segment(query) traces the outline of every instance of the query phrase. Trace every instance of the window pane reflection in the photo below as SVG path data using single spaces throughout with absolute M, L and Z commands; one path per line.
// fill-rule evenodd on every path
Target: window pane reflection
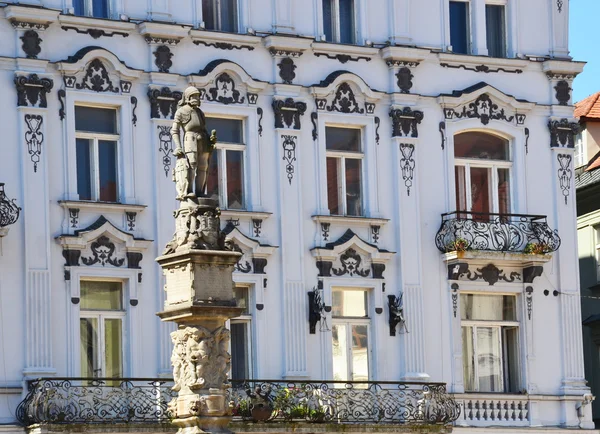
M 340 206 L 340 189 L 339 166 L 337 158 L 327 157 L 327 183 L 328 205 L 329 211 L 331 215 L 339 215 L 343 213 Z
M 108 141 L 100 140 L 98 144 L 99 170 L 99 185 L 100 189 L 99 200 L 109 202 L 117 202 L 117 143 L 113 141 Z
M 346 197 L 347 215 L 354 216 L 362 216 L 361 181 L 361 160 L 348 158 L 345 159 L 346 171 Z
M 243 151 L 238 151 L 226 150 L 227 176 L 227 197 L 228 203 L 227 205 L 229 209 L 243 209 L 244 206 L 243 201 Z

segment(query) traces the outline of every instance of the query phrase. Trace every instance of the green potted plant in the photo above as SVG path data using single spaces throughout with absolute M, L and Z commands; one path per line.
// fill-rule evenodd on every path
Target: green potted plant
M 524 249 L 524 253 L 529 254 L 539 254 L 541 255 L 546 254 L 550 252 L 550 248 L 549 247 L 546 243 L 540 243 L 542 242 L 538 243 L 527 243 Z
M 463 252 L 470 249 L 470 245 L 468 241 L 464 238 L 458 237 L 446 245 L 446 248 L 447 252 L 455 251 L 459 252 Z

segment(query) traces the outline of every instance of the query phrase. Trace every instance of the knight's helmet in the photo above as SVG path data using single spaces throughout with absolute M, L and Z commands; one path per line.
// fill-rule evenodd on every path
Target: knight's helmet
M 193 86 L 189 86 L 189 87 L 185 89 L 183 96 L 183 97 L 178 104 L 180 106 L 187 104 L 190 97 L 195 94 L 200 94 L 200 92 L 197 88 Z

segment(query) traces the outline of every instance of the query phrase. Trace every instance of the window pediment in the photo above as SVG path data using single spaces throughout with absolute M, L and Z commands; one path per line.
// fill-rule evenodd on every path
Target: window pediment
M 261 91 L 265 89 L 268 83 L 253 79 L 242 67 L 235 63 L 224 59 L 220 59 L 211 62 L 203 69 L 189 77 L 189 84 L 200 89 L 203 101 L 214 102 L 224 104 L 237 104 L 252 105 L 257 103 L 257 94 Z
M 268 259 L 278 246 L 272 246 L 259 243 L 258 241 L 243 234 L 237 227 L 232 224 L 228 224 L 223 231 L 226 237 L 226 242 L 231 246 L 233 250 L 242 253 L 242 256 L 234 268 L 234 272 L 260 274 L 265 274 L 265 269 Z
M 338 112 L 348 114 L 365 114 L 369 115 L 374 113 L 376 107 L 376 103 L 380 100 L 382 95 L 378 92 L 371 89 L 361 77 L 347 71 L 336 71 L 328 76 L 326 79 L 311 87 L 311 92 L 315 98 L 318 111 Z
M 119 58 L 109 51 L 99 47 L 91 47 L 82 48 L 74 55 L 65 60 L 58 63 L 58 70 L 63 73 L 64 79 L 65 87 L 80 90 L 89 90 L 97 92 L 125 93 L 129 93 L 131 89 L 131 82 L 141 76 L 143 71 L 131 68 L 124 64 Z
M 316 263 L 320 277 L 344 277 L 383 278 L 383 273 L 385 269 L 385 265 L 395 253 L 380 249 L 378 247 L 363 240 L 355 234 L 352 230 L 348 229 L 345 234 L 336 241 L 327 244 L 323 247 L 313 248 L 311 253 L 316 259 Z
M 82 265 L 103 267 L 107 266 L 129 268 L 140 268 L 139 264 L 143 257 L 143 253 L 153 241 L 136 238 L 131 234 L 120 230 L 104 217 L 102 216 L 91 225 L 84 229 L 78 230 L 72 235 L 61 235 L 55 239 L 63 248 L 63 256 L 66 262 L 64 266 L 77 266 Z
M 506 122 L 515 125 L 524 125 L 526 118 L 526 114 L 535 107 L 535 103 L 517 99 L 510 95 L 508 95 L 484 82 L 481 82 L 476 85 L 460 91 L 455 91 L 449 95 L 439 95 L 438 102 L 444 110 L 444 116 L 447 121 L 453 121 L 476 118 L 480 120 L 483 125 L 488 125 L 491 120 L 497 120 Z

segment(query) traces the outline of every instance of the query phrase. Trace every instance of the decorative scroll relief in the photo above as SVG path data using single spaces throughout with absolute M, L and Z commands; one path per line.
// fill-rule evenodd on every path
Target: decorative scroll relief
M 364 277 L 369 277 L 371 270 L 369 260 L 364 258 L 353 248 L 348 248 L 339 258 L 332 268 L 332 271 L 335 276 Z
M 33 163 L 34 173 L 37 172 L 37 168 L 41 158 L 41 152 L 44 136 L 41 130 L 43 122 L 43 118 L 41 115 L 25 114 L 24 119 L 26 126 L 25 139 L 29 155 L 32 162 Z
M 93 59 L 88 65 L 84 76 L 79 83 L 75 84 L 75 88 L 81 90 L 83 89 L 98 92 L 110 92 L 117 93 L 119 92 L 119 88 L 113 84 L 113 82 L 110 77 L 107 69 L 100 59 Z
M 92 242 L 89 248 L 90 252 L 89 256 L 82 256 L 81 259 L 84 265 L 90 266 L 98 264 L 102 266 L 111 265 L 115 267 L 120 267 L 125 263 L 125 258 L 118 258 L 116 245 L 107 236 L 101 235 L 96 241 Z
M 558 120 L 549 120 L 548 127 L 550 131 L 551 139 L 550 147 L 559 147 L 574 148 L 575 142 L 574 137 L 580 132 L 580 125 L 576 122 L 571 122 L 566 118 Z
M 53 80 L 46 78 L 41 78 L 36 74 L 31 74 L 28 76 L 16 75 L 14 81 L 17 92 L 17 106 L 47 108 L 47 94 L 53 89 Z
M 283 159 L 285 163 L 285 169 L 287 176 L 290 186 L 295 173 L 296 150 L 297 141 L 298 137 L 293 135 L 282 135 Z
M 301 117 L 306 111 L 307 107 L 306 103 L 300 101 L 296 102 L 291 97 L 284 100 L 274 100 L 272 105 L 275 116 L 275 128 L 292 128 L 297 130 L 301 129 Z
M 243 250 L 239 245 L 239 244 L 234 241 L 230 241 L 229 244 L 233 251 L 237 252 L 242 253 L 242 255 L 239 260 L 234 267 L 234 272 L 238 272 L 247 274 L 252 272 L 252 265 L 248 258 L 248 252 Z
M 186 391 L 215 388 L 222 389 L 230 388 L 227 376 L 230 369 L 231 356 L 228 352 L 230 337 L 230 332 L 223 326 L 213 331 L 200 327 L 187 327 L 171 333 L 171 339 L 174 346 L 171 358 L 175 385 L 172 390 L 179 391 Z
M 413 157 L 414 151 L 415 149 L 413 144 L 400 144 L 400 148 L 401 156 L 400 165 L 404 182 L 407 189 L 407 195 L 410 196 L 410 189 L 413 184 L 413 179 L 415 167 L 415 161 Z
M 568 202 L 568 197 L 570 193 L 571 181 L 573 173 L 571 167 L 572 159 L 572 155 L 568 154 L 557 154 L 557 158 L 559 165 L 558 172 L 559 184 L 563 194 L 565 203 L 566 205 Z
M 230 104 L 242 104 L 245 102 L 245 98 L 241 93 L 236 83 L 229 73 L 225 72 L 217 77 L 213 86 L 208 88 L 204 93 L 204 97 L 207 101 L 216 102 L 227 105 Z
M 318 98 L 315 100 L 318 110 L 325 110 L 331 112 L 336 112 L 348 114 L 372 114 L 375 110 L 375 104 L 371 102 L 365 101 L 363 96 L 359 92 L 355 92 L 352 85 L 347 82 L 342 82 L 337 88 L 332 98 Z
M 462 109 L 448 108 L 444 108 L 445 119 L 449 120 L 458 119 L 479 119 L 483 125 L 488 125 L 491 120 L 498 120 L 519 125 L 523 125 L 527 115 L 517 113 L 513 115 L 507 116 L 504 108 L 502 108 L 496 103 L 492 99 L 489 94 L 482 94 L 474 101 L 463 106 Z
M 423 112 L 416 110 L 412 110 L 409 106 L 402 109 L 396 108 L 391 109 L 389 114 L 392 119 L 392 137 L 405 137 L 418 138 L 418 124 L 420 124 L 424 117 Z
M 470 264 L 463 262 L 448 265 L 448 280 L 454 280 L 485 281 L 491 287 L 499 281 L 503 281 L 509 283 L 520 282 L 522 279 L 521 273 L 515 268 L 508 269 L 505 271 L 504 269 L 500 269 L 491 263 L 482 267 L 478 267 L 474 270 L 470 269 Z
M 148 93 L 151 109 L 151 118 L 156 119 L 173 119 L 176 111 L 178 102 L 182 99 L 183 94 L 179 91 L 173 91 L 168 87 L 164 87 L 160 89 L 154 88 L 149 89 Z
M 157 126 L 158 130 L 159 146 L 159 151 L 162 155 L 162 160 L 163 168 L 165 172 L 165 175 L 167 178 L 171 167 L 173 151 L 173 145 L 171 133 L 171 126 L 166 126 L 160 125 Z

